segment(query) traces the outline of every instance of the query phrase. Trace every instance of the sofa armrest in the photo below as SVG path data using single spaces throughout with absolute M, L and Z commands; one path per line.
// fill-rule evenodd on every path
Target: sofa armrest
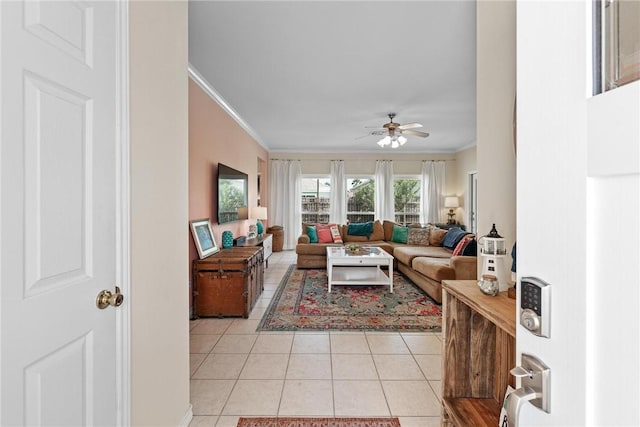
M 456 280 L 473 280 L 477 279 L 477 256 L 455 256 L 450 259 L 450 263 L 451 267 L 455 270 L 455 276 Z
M 310 239 L 308 235 L 304 234 L 303 234 L 299 236 L 297 242 L 299 244 L 306 244 L 310 243 Z

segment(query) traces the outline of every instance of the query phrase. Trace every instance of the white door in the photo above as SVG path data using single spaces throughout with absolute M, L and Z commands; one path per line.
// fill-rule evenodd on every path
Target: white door
M 122 219 L 117 216 L 118 151 L 119 75 L 120 59 L 118 55 L 119 7 L 116 2 L 4 2 L 0 4 L 0 104 L 1 262 L 1 424 L 9 426 L 26 425 L 116 425 L 122 422 L 121 386 L 116 369 L 122 369 L 122 350 L 117 342 L 116 323 L 124 308 L 98 310 L 95 298 L 102 289 L 114 290 L 117 280 L 117 231 Z
M 551 285 L 550 338 L 535 337 L 519 325 L 517 332 L 517 352 L 535 355 L 550 368 L 550 413 L 545 413 L 528 403 L 524 405 L 519 418 L 520 425 L 557 426 L 640 426 L 640 320 L 638 307 L 640 300 L 640 202 L 640 82 L 632 83 L 597 96 L 591 96 L 591 1 L 537 2 L 521 1 L 517 9 L 518 152 L 517 165 L 517 247 L 518 277 L 537 276 Z

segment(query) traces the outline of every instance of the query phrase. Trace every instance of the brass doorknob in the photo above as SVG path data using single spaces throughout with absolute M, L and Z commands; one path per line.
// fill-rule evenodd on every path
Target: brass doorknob
M 125 298 L 121 293 L 120 288 L 116 286 L 114 294 L 108 290 L 102 290 L 98 295 L 96 301 L 96 306 L 100 309 L 104 309 L 111 305 L 115 307 L 121 306 Z

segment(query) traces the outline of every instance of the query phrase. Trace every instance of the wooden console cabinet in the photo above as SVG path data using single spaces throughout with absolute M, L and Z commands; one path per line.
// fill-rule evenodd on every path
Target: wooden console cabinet
M 255 238 L 246 239 L 244 243 L 238 245 L 238 247 L 244 247 L 259 246 L 263 247 L 264 251 L 264 258 L 265 268 L 268 268 L 268 259 L 272 253 L 273 242 L 273 238 L 272 234 L 266 234 L 266 233 L 262 235 Z
M 475 280 L 448 280 L 442 282 L 443 288 L 442 408 L 442 426 L 497 426 L 499 416 L 507 385 L 514 386 L 514 380 L 509 372 L 515 365 L 516 305 L 515 299 L 508 298 L 506 291 L 496 296 L 489 296 L 481 293 Z
M 217 253 L 206 258 L 193 261 L 193 287 L 194 313 L 196 317 L 215 317 L 234 316 L 248 318 L 248 317 L 263 289 L 264 281 L 264 266 L 263 247 L 235 247 L 221 250 Z

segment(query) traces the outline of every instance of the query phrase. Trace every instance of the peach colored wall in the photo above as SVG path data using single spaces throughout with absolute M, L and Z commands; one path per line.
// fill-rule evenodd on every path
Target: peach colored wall
M 220 247 L 222 231 L 231 230 L 235 237 L 247 234 L 249 224 L 256 220 L 238 221 L 221 225 L 217 225 L 217 164 L 222 163 L 249 175 L 249 207 L 257 206 L 257 178 L 258 158 L 263 160 L 261 205 L 268 207 L 268 152 L 260 145 L 206 93 L 190 78 L 189 83 L 189 219 L 210 218 L 216 241 Z M 198 257 L 197 252 L 189 231 L 190 262 Z

